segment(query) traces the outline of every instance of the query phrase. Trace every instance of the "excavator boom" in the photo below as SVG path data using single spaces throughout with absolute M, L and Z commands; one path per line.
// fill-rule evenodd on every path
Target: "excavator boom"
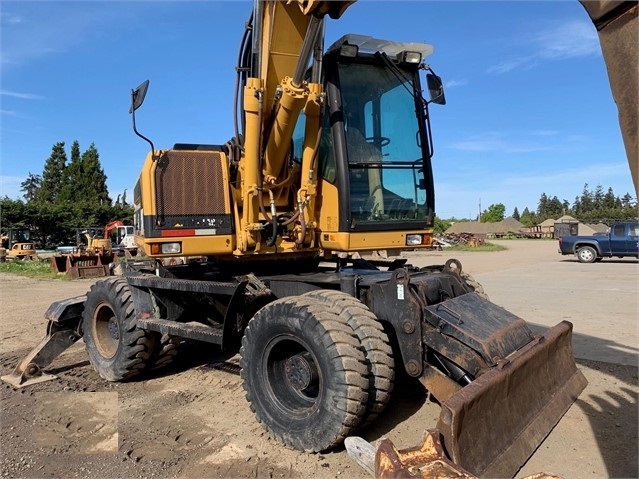
M 619 121 L 636 195 L 639 196 L 639 145 L 638 141 L 639 131 L 638 113 L 639 109 L 638 99 L 639 95 L 639 40 L 638 1 L 603 0 L 579 0 L 590 17 L 598 32 L 602 51 L 608 73 L 612 94 L 618 109 Z

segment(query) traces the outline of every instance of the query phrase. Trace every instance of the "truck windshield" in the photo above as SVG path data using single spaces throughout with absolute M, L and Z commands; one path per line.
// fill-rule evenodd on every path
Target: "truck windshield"
M 424 163 L 412 80 L 415 74 L 407 72 L 405 76 L 397 74 L 382 64 L 352 64 L 339 65 L 339 79 L 341 88 L 348 161 L 351 202 L 351 219 L 358 223 L 366 222 L 424 220 L 428 214 L 426 183 L 424 179 Z

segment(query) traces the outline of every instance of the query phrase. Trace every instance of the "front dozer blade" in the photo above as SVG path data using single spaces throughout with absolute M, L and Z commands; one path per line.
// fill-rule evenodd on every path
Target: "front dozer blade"
M 466 470 L 480 477 L 513 477 L 562 417 L 587 385 L 586 379 L 576 366 L 572 349 L 572 323 L 563 321 L 511 355 L 458 391 L 441 404 L 442 408 L 437 427 L 443 438 L 444 447 L 452 461 Z

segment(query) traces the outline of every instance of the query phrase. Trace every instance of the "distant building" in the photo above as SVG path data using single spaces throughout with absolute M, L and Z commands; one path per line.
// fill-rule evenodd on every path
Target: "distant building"
M 487 222 L 468 221 L 455 223 L 448 228 L 445 232 L 447 234 L 469 234 L 481 239 L 488 238 L 498 238 L 510 235 L 523 236 L 523 224 L 511 217 L 508 217 L 501 221 L 493 223 Z
M 603 223 L 584 223 L 568 215 L 564 215 L 556 220 L 554 224 L 553 238 L 558 239 L 562 236 L 573 236 L 577 235 L 582 236 L 591 236 L 597 234 L 603 234 L 607 232 L 609 227 Z

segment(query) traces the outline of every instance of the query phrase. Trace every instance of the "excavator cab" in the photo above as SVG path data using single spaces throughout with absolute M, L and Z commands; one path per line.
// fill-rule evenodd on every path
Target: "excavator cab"
M 390 234 L 397 232 L 396 247 L 422 246 L 430 244 L 435 213 L 433 178 L 431 160 L 433 150 L 430 131 L 428 103 L 445 103 L 441 82 L 433 73 L 428 74 L 431 102 L 423 98 L 420 72 L 429 69 L 423 61 L 434 49 L 428 44 L 391 42 L 370 37 L 350 34 L 341 38 L 331 46 L 323 56 L 323 83 L 328 99 L 323 113 L 318 165 L 323 200 L 317 215 L 322 231 L 321 246 L 327 249 L 342 250 L 373 248 L 382 244 L 387 247 Z M 293 133 L 293 157 L 302 158 L 306 125 L 302 114 Z M 339 211 L 338 221 L 329 221 L 334 215 L 331 211 Z M 367 235 L 368 245 L 363 244 L 363 234 Z

